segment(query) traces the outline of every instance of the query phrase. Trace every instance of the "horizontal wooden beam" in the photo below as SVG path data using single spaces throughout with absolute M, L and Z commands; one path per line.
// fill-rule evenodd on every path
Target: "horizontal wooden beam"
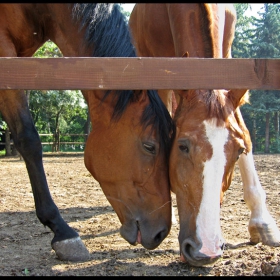
M 37 90 L 77 89 L 188 89 L 261 89 L 265 90 L 280 89 L 280 59 L 222 59 L 200 58 L 153 58 L 149 57 L 129 58 L 111 58 L 107 57 L 99 58 L 89 58 L 66 57 L 62 58 L 0 58 L 0 89 L 39 89 Z

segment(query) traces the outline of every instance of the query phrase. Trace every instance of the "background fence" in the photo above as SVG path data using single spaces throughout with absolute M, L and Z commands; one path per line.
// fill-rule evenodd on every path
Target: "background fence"
M 56 152 L 60 151 L 67 152 L 77 152 L 84 151 L 85 145 L 88 135 L 86 134 L 39 134 L 43 148 L 43 152 Z M 5 132 L 1 132 L 3 136 L 4 137 L 1 137 L 0 147 L 0 151 L 4 149 L 7 149 L 5 136 Z M 9 136 L 10 142 L 8 146 L 8 150 L 9 149 L 13 150 L 13 140 Z

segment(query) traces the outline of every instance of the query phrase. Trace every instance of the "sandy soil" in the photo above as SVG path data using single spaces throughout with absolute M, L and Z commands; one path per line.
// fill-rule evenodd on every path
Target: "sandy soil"
M 78 231 L 91 255 L 91 260 L 81 263 L 71 263 L 58 260 L 50 244 L 53 235 L 51 231 L 40 223 L 35 214 L 33 196 L 24 162 L 17 157 L 0 157 L 1 173 L 2 180 L 0 198 L 0 276 L 22 276 L 26 275 L 35 276 L 124 276 L 209 276 L 244 275 L 249 276 L 280 275 L 280 247 L 273 248 L 259 244 L 250 246 L 247 228 L 250 213 L 244 202 L 241 182 L 238 167 L 231 187 L 226 193 L 221 213 L 221 221 L 224 237 L 227 242 L 223 257 L 214 264 L 204 267 L 193 267 L 179 261 L 178 225 L 173 225 L 170 233 L 158 248 L 151 251 L 144 249 L 141 245 L 131 246 L 120 236 L 119 231 L 120 222 L 98 184 L 84 167 L 83 154 L 75 154 L 52 154 L 44 156 L 44 164 L 51 193 L 65 220 Z M 280 155 L 255 155 L 255 161 L 261 183 L 267 194 L 267 206 L 280 228 L 280 210 L 279 206 L 280 188 Z M 177 216 L 175 195 L 173 197 L 173 204 Z

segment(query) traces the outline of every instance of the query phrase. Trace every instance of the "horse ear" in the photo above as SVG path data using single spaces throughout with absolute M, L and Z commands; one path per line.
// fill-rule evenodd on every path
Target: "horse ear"
M 187 52 L 185 52 L 182 56 L 182 58 L 186 57 L 187 59 L 189 57 L 189 53 Z
M 231 100 L 233 104 L 234 108 L 238 108 L 237 107 L 242 105 L 247 102 L 248 102 L 248 90 L 246 89 L 233 89 L 228 92 L 228 96 Z

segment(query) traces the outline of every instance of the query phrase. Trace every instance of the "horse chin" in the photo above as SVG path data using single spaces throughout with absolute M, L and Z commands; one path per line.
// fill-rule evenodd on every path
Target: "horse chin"
M 216 262 L 222 256 L 214 257 L 216 258 L 208 257 L 200 259 L 195 259 L 195 260 L 191 258 L 187 257 L 187 261 L 185 257 L 181 252 L 180 259 L 180 261 L 184 262 L 196 267 L 201 267 L 206 265 L 210 265 Z
M 127 223 L 125 223 L 121 226 L 120 231 L 121 236 L 130 244 L 136 246 L 138 243 L 138 232 L 140 233 L 139 229 L 138 231 L 137 223 L 135 222 L 129 222 L 129 224 Z

